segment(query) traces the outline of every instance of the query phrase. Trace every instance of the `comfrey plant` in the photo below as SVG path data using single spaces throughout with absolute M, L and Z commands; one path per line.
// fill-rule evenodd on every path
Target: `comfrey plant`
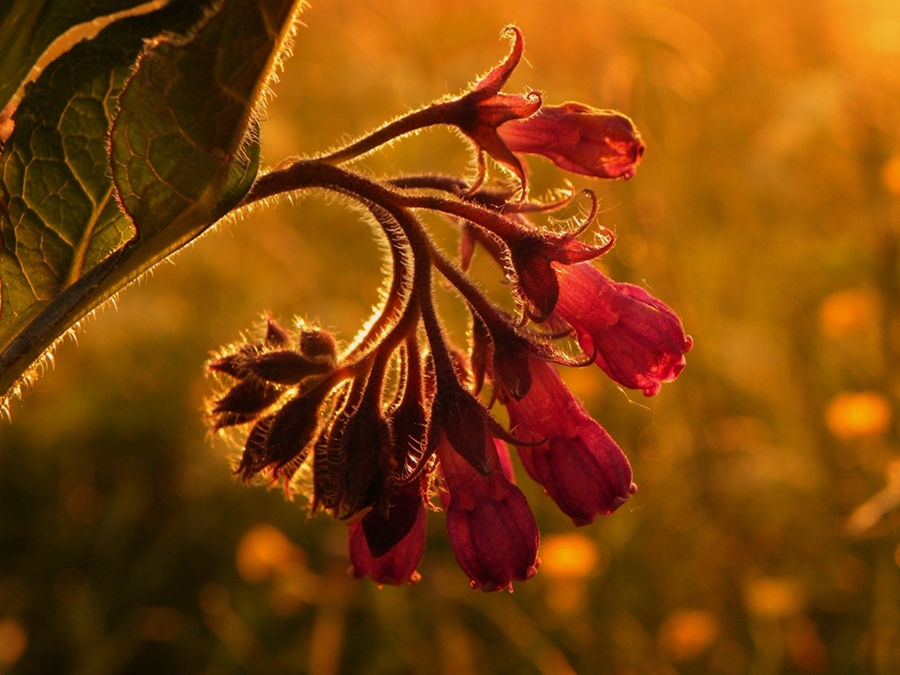
M 471 585 L 485 591 L 503 590 L 536 574 L 538 564 L 539 529 L 523 494 L 515 484 L 507 446 L 515 446 L 528 473 L 578 526 L 613 512 L 635 492 L 631 467 L 618 445 L 566 387 L 555 367 L 597 364 L 615 383 L 651 396 L 680 373 L 692 344 L 675 312 L 639 287 L 610 280 L 591 263 L 613 247 L 614 234 L 602 228 L 592 242 L 584 239 L 597 211 L 595 194 L 585 190 L 591 212 L 569 232 L 552 232 L 531 222 L 529 214 L 558 210 L 572 202 L 574 194 L 548 203 L 529 201 L 524 153 L 544 155 L 565 171 L 606 179 L 631 179 L 645 148 L 631 120 L 621 114 L 573 103 L 547 107 L 537 91 L 518 96 L 500 91 L 523 56 L 523 37 L 517 28 L 507 28 L 513 46 L 508 57 L 461 96 L 440 101 L 398 119 L 346 147 L 323 156 L 296 160 L 257 179 L 242 202 L 246 205 L 281 194 L 313 189 L 337 192 L 364 207 L 383 230 L 391 251 L 392 275 L 383 302 L 359 338 L 344 351 L 330 332 L 301 322 L 291 332 L 269 317 L 262 341 L 229 347 L 207 364 L 210 372 L 228 388 L 209 404 L 209 420 L 214 431 L 245 425 L 246 439 L 236 471 L 242 478 L 280 485 L 289 493 L 311 488 L 312 510 L 323 510 L 348 523 L 352 574 L 392 585 L 415 581 L 425 545 L 425 511 L 443 504 L 451 546 Z M 475 182 L 439 175 L 417 175 L 378 180 L 346 168 L 349 162 L 406 134 L 433 125 L 451 125 L 469 139 L 477 153 L 479 170 Z M 470 344 L 466 353 L 449 342 L 431 296 L 435 269 L 464 301 L 471 315 Z M 477 287 L 466 271 L 479 244 L 505 272 L 518 310 L 514 316 L 500 308 Z M 439 250 L 419 216 L 422 211 L 438 212 L 461 229 L 461 252 L 458 263 Z M 485 154 L 514 174 L 514 187 L 487 183 Z M 558 340 L 573 334 L 584 355 L 573 357 L 558 346 Z M 504 428 L 489 410 L 496 403 L 506 407 L 510 428 Z

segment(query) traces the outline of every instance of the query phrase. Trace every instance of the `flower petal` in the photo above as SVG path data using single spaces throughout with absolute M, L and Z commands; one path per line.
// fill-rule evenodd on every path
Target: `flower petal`
M 559 106 L 543 106 L 539 113 L 528 118 L 505 123 L 496 130 L 510 150 L 516 153 L 528 153 L 546 156 L 562 169 L 575 173 L 599 178 L 628 179 L 633 177 L 646 147 L 632 121 L 626 116 L 614 111 L 595 109 L 579 103 L 570 102 Z

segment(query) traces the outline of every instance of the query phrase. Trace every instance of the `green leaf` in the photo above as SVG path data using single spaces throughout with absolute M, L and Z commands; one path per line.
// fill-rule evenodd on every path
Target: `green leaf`
M 146 251 L 182 245 L 236 204 L 249 187 L 244 178 L 250 169 L 251 159 L 244 146 L 246 131 L 263 90 L 264 75 L 269 71 L 285 36 L 276 27 L 283 27 L 293 12 L 293 0 L 231 0 L 191 40 L 163 42 L 143 57 L 136 72 L 120 98 L 120 111 L 111 133 L 113 175 L 122 205 L 138 229 L 138 238 Z
M 25 100 L 16 115 L 16 129 L 0 159 L 0 177 L 10 197 L 2 194 L 10 215 L 1 214 L 0 299 L 0 392 L 6 392 L 42 352 L 79 319 L 157 263 L 199 235 L 240 201 L 255 177 L 260 156 L 253 119 L 267 79 L 291 29 L 296 0 L 229 0 L 189 37 L 160 37 L 142 56 L 118 98 L 119 108 L 109 135 L 114 186 L 96 179 L 107 174 L 106 165 L 92 160 L 90 189 L 75 190 L 77 162 L 63 150 L 73 135 L 58 135 L 55 145 L 52 123 L 14 139 L 26 125 Z M 137 230 L 133 239 L 104 258 L 126 235 L 129 223 L 114 213 L 111 186 Z M 117 101 L 111 91 L 102 96 L 106 121 Z M 28 96 L 39 97 L 43 75 Z M 89 118 L 101 129 L 105 121 L 97 114 Z M 24 153 L 26 135 L 31 154 Z M 68 110 L 78 97 L 70 96 Z
M 131 9 L 145 3 L 147 0 L 5 0 L 0 6 L 0 69 L 0 111 L 5 107 L 27 77 L 31 69 L 53 41 L 71 28 L 95 19 Z
M 133 227 L 117 206 L 108 168 L 108 130 L 118 109 L 117 98 L 133 70 L 135 61 L 144 48 L 144 40 L 164 30 L 187 30 L 203 17 L 201 8 L 183 9 L 174 5 L 162 11 L 117 22 L 92 40 L 80 43 L 47 67 L 37 81 L 30 85 L 15 115 L 15 129 L 0 154 L 0 197 L 4 206 L 0 215 L 0 349 L 5 348 L 18 331 L 61 291 L 134 235 Z

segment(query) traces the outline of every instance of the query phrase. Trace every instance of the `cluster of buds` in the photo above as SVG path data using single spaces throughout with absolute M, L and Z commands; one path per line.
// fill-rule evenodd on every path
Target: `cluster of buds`
M 600 178 L 631 178 L 645 148 L 631 120 L 620 114 L 571 103 L 546 107 L 539 92 L 513 96 L 500 91 L 523 55 L 523 39 L 517 28 L 509 28 L 513 43 L 510 55 L 466 93 L 406 115 L 339 151 L 282 166 L 257 180 L 245 202 L 314 187 L 344 194 L 365 207 L 383 230 L 392 254 L 392 276 L 385 298 L 363 335 L 343 351 L 329 332 L 301 324 L 294 335 L 269 318 L 263 340 L 227 349 L 207 366 L 230 387 L 210 403 L 209 418 L 214 430 L 244 425 L 248 430 L 236 472 L 245 479 L 282 485 L 289 494 L 307 482 L 313 510 L 322 509 L 349 524 L 349 549 L 353 575 L 391 584 L 416 581 L 425 543 L 426 511 L 444 508 L 451 548 L 474 588 L 499 591 L 536 574 L 540 533 L 531 510 L 514 477 L 508 447 L 515 447 L 527 472 L 578 526 L 613 512 L 635 492 L 630 464 L 618 445 L 567 388 L 555 367 L 597 365 L 616 383 L 651 396 L 680 373 L 692 344 L 675 312 L 641 288 L 610 280 L 590 262 L 612 248 L 614 236 L 602 228 L 592 243 L 582 240 L 596 213 L 596 198 L 589 190 L 590 213 L 567 232 L 552 232 L 533 223 L 528 214 L 553 211 L 571 203 L 574 194 L 546 204 L 528 200 L 525 153 L 543 154 L 565 170 Z M 402 176 L 379 181 L 341 166 L 400 136 L 433 124 L 453 125 L 471 140 L 479 159 L 479 174 L 474 182 L 437 175 Z M 459 295 L 471 312 L 470 344 L 465 352 L 450 343 L 436 311 L 431 291 L 436 270 Z M 502 309 L 478 288 L 466 271 L 478 245 L 503 268 L 518 308 L 514 315 Z M 461 230 L 461 251 L 459 264 L 438 248 L 417 213 L 424 210 L 440 213 Z M 486 183 L 485 153 L 514 174 L 514 187 Z M 584 354 L 573 356 L 560 347 L 559 339 L 573 335 Z M 507 408 L 508 429 L 490 412 L 495 403 Z

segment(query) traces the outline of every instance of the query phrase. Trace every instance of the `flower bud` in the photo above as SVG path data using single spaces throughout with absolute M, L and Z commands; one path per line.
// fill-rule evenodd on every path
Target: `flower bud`
M 215 427 L 229 426 L 221 423 L 229 416 L 254 416 L 267 408 L 277 401 L 282 393 L 278 388 L 254 376 L 248 375 L 229 390 L 227 394 L 216 402 L 212 411 L 213 415 L 216 420 Z M 241 422 L 231 422 L 232 424 Z
M 263 380 L 279 384 L 290 385 L 298 384 L 306 377 L 325 374 L 333 370 L 333 364 L 311 359 L 292 350 L 279 350 L 262 354 L 254 358 L 247 367 L 249 371 Z
M 560 292 L 555 312 L 574 328 L 579 344 L 587 355 L 596 355 L 596 363 L 612 379 L 623 386 L 642 390 L 647 397 L 660 391 L 661 383 L 675 380 L 686 364 L 685 354 L 692 348 L 692 339 L 685 334 L 681 321 L 672 309 L 639 287 L 630 284 L 614 282 L 589 263 L 559 267 Z
M 629 462 L 616 443 L 602 427 L 589 416 L 581 404 L 566 387 L 553 365 L 534 359 L 532 363 L 533 385 L 527 396 L 520 400 L 513 398 L 504 401 L 510 416 L 510 425 L 519 437 L 541 441 L 539 445 L 517 447 L 523 464 L 531 477 L 542 486 L 563 512 L 578 526 L 593 522 L 597 515 L 608 515 L 625 502 L 636 489 L 632 482 L 632 472 Z
M 335 340 L 332 334 L 324 330 L 316 328 L 308 328 L 301 331 L 300 336 L 300 351 L 306 356 L 314 358 L 319 357 L 329 357 L 334 358 L 337 350 Z
M 524 581 L 534 576 L 540 563 L 537 554 L 540 538 L 535 519 L 522 492 L 505 477 L 493 440 L 489 436 L 485 443 L 490 471 L 486 476 L 474 469 L 443 437 L 436 448 L 449 494 L 449 503 L 446 514 L 448 533 L 453 551 L 461 568 L 470 578 L 472 587 L 486 592 L 512 588 L 512 581 Z
M 267 319 L 267 327 L 265 341 L 265 346 L 272 348 L 286 347 L 290 345 L 290 336 L 288 332 L 273 319 L 271 317 Z
M 360 522 L 352 523 L 349 528 L 349 553 L 351 564 L 350 573 L 357 579 L 369 576 L 379 584 L 399 585 L 405 583 L 416 583 L 421 578 L 416 569 L 423 556 L 426 536 L 426 513 L 419 498 L 411 526 L 403 537 L 386 552 L 378 556 L 374 555 L 369 547 L 366 521 L 373 516 L 370 514 Z
M 539 113 L 525 119 L 507 122 L 497 129 L 500 138 L 512 152 L 544 155 L 562 169 L 575 173 L 605 179 L 629 179 L 634 176 L 645 149 L 639 133 L 629 118 L 615 111 L 600 110 L 578 103 L 569 102 L 559 106 L 543 106 Z
M 275 414 L 258 422 L 248 437 L 238 471 L 245 479 L 249 479 L 270 467 L 275 474 L 288 465 L 295 468 L 304 461 L 319 424 L 319 412 L 328 393 L 326 388 L 320 387 L 304 395 L 295 397 L 289 401 Z

